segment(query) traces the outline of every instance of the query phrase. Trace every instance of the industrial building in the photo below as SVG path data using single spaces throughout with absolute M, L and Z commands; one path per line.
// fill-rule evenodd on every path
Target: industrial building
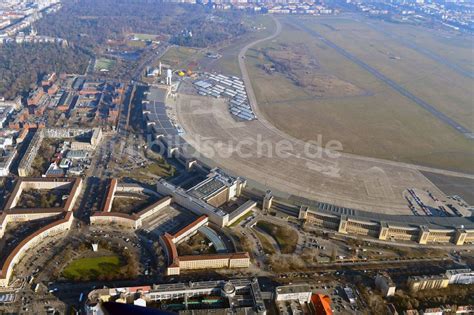
M 318 315 L 331 315 L 333 314 L 331 306 L 331 301 L 329 296 L 328 295 L 318 294 L 313 294 L 311 298 L 311 305 L 312 313 Z
M 344 287 L 343 289 L 347 299 L 351 305 L 356 303 L 356 299 L 352 288 L 348 287 Z
M 306 284 L 292 284 L 288 285 L 276 287 L 274 297 L 279 314 L 304 314 L 327 315 L 332 315 L 331 302 L 330 296 L 322 294 L 313 294 L 311 287 Z
M 6 125 L 6 123 L 10 116 L 13 112 L 14 111 L 14 107 L 10 105 L 1 104 L 4 102 L 0 102 L 0 129 L 4 128 Z
M 88 299 L 86 303 L 86 314 L 103 314 L 102 302 L 115 302 L 131 304 L 140 299 L 141 304 L 145 303 L 148 304 L 160 302 L 168 302 L 160 304 L 166 308 L 160 310 L 183 314 L 198 314 L 210 312 L 217 314 L 245 314 L 266 315 L 266 309 L 261 290 L 257 279 L 232 279 L 230 280 L 224 280 L 154 285 L 148 286 L 101 289 L 93 290 L 88 295 Z
M 144 188 L 127 185 L 119 185 L 117 179 L 114 178 L 110 180 L 107 190 L 107 194 L 101 211 L 92 213 L 90 220 L 92 225 L 107 225 L 112 223 L 129 228 L 136 229 L 142 227 L 143 221 L 151 217 L 160 212 L 171 204 L 173 198 L 166 196 L 148 206 L 136 213 L 129 214 L 125 213 L 112 212 L 113 200 L 118 189 L 124 193 L 143 192 Z M 152 195 L 157 193 L 150 191 Z
M 416 292 L 424 290 L 430 290 L 447 288 L 450 284 L 466 285 L 470 285 L 474 284 L 474 273 L 471 269 L 465 268 L 467 269 L 455 269 L 447 270 L 444 274 L 436 275 L 414 276 L 408 278 L 407 283 L 409 288 L 411 292 Z
M 10 253 L 3 264 L 0 274 L 0 287 L 9 287 L 14 267 L 21 259 L 26 252 L 40 243 L 47 237 L 58 234 L 62 232 L 70 229 L 74 216 L 73 218 L 72 212 L 63 213 L 63 217 L 52 223 L 40 229 L 21 241 L 19 245 Z
M 63 212 L 71 212 L 80 193 L 82 186 L 82 178 L 62 178 L 58 179 L 36 178 L 19 178 L 5 205 L 4 209 L 0 213 L 0 239 L 4 235 L 7 225 L 11 222 L 22 222 L 34 220 L 47 217 L 55 216 Z M 62 189 L 67 190 L 68 194 L 63 207 L 51 208 L 24 208 L 18 209 L 16 206 L 20 199 L 22 192 L 29 189 L 45 190 L 52 189 Z

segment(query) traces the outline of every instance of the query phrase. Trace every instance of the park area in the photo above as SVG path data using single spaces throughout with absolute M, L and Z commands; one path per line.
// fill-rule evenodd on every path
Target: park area
M 94 68 L 95 71 L 110 71 L 114 66 L 116 62 L 114 60 L 106 58 L 100 58 L 96 60 L 96 62 Z
M 276 39 L 259 44 L 247 51 L 246 62 L 261 112 L 277 128 L 296 138 L 308 141 L 323 136 L 323 142 L 334 140 L 341 142 L 345 152 L 360 155 L 467 172 L 474 172 L 474 153 L 471 140 L 365 69 L 329 44 L 327 40 L 391 80 L 396 84 L 429 104 L 434 108 L 468 129 L 474 130 L 474 113 L 472 109 L 472 77 L 465 74 L 472 71 L 471 50 L 465 36 L 427 30 L 418 26 L 398 25 L 361 18 L 356 20 L 349 17 L 287 17 L 279 19 L 284 29 Z
M 105 255 L 107 256 L 90 257 L 82 258 L 72 261 L 63 271 L 63 276 L 69 280 L 90 279 L 98 279 L 101 277 L 112 277 L 120 272 L 122 265 L 119 255 Z
M 298 237 L 297 233 L 288 227 L 278 225 L 265 221 L 259 221 L 256 226 L 261 230 L 267 234 L 274 238 L 278 245 L 282 254 L 290 254 L 294 252 L 296 248 Z M 268 241 L 267 244 L 267 251 L 272 252 L 269 249 Z
M 185 241 L 180 243 L 177 247 L 178 252 L 179 256 L 186 255 L 213 254 L 216 253 L 216 249 L 208 239 L 201 233 L 197 233 Z
M 138 33 L 134 33 L 133 35 L 136 39 L 144 41 L 152 41 L 157 40 L 158 36 L 159 35 L 150 34 Z

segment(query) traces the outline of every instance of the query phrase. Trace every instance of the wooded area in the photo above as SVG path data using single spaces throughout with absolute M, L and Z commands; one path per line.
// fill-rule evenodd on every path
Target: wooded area
M 69 43 L 68 48 L 53 44 L 11 44 L 0 47 L 0 96 L 10 99 L 21 93 L 26 94 L 43 74 L 51 71 L 73 73 L 84 73 L 92 56 L 112 55 L 117 54 L 115 65 L 106 75 L 110 77 L 126 80 L 146 54 L 136 53 L 139 57 L 136 61 L 119 57 L 128 36 L 133 33 L 159 34 L 164 38 L 169 38 L 171 43 L 178 45 L 202 47 L 206 47 L 245 33 L 246 29 L 241 22 L 242 17 L 241 13 L 229 12 L 210 12 L 205 6 L 181 4 L 170 4 L 155 0 L 138 0 L 134 1 L 112 0 L 65 0 L 61 9 L 57 12 L 46 15 L 35 24 L 38 34 L 66 39 Z
M 119 1 L 111 0 L 80 0 L 76 1 L 65 1 L 62 9 L 55 13 L 46 16 L 36 24 L 39 34 L 59 37 L 88 48 L 92 49 L 105 44 L 110 40 L 122 40 L 125 34 L 136 33 L 141 33 L 163 35 L 170 35 L 172 43 L 180 45 L 203 47 L 214 44 L 245 32 L 245 28 L 241 22 L 242 14 L 237 12 L 216 12 L 211 14 L 205 7 L 196 5 L 164 3 L 156 0 Z
M 0 95 L 8 99 L 13 98 L 20 93 L 25 94 L 31 89 L 32 85 L 36 84 L 42 77 L 45 73 L 55 72 L 59 73 L 63 72 L 70 73 L 84 73 L 90 57 L 79 49 L 71 47 L 65 48 L 58 44 L 14 44 L 10 45 L 0 46 Z

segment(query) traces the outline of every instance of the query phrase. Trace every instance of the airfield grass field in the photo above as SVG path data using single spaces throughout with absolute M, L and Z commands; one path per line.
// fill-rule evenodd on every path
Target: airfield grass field
M 474 118 L 473 101 L 474 93 L 472 89 L 474 81 L 461 75 L 411 48 L 406 47 L 397 40 L 387 37 L 387 35 L 376 30 L 363 23 L 352 20 L 343 20 L 339 19 L 326 19 L 323 24 L 311 19 L 310 27 L 330 40 L 358 57 L 415 94 L 434 106 L 441 111 L 470 129 L 474 129 Z M 463 46 L 473 39 L 461 36 L 458 41 Z M 451 49 L 457 49 L 454 42 Z M 418 42 L 418 45 L 423 45 L 423 42 Z M 391 32 L 397 32 L 394 28 Z
M 421 43 L 424 47 L 441 56 L 448 59 L 464 70 L 473 73 L 474 71 L 474 63 L 472 57 L 473 52 L 472 51 L 473 47 L 472 40 L 465 35 L 448 31 L 436 30 L 431 29 L 420 26 L 416 27 L 409 25 L 389 23 L 384 21 L 371 20 L 371 24 L 378 28 L 398 35 L 410 41 Z
M 205 54 L 202 49 L 193 48 L 180 46 L 171 46 L 165 54 L 161 59 L 162 63 L 170 65 L 173 69 L 187 69 L 191 67 L 196 64 L 199 59 Z
M 262 43 L 248 51 L 246 61 L 261 111 L 277 128 L 297 138 L 305 140 L 316 140 L 318 135 L 322 135 L 323 141 L 336 140 L 341 142 L 345 152 L 372 157 L 387 159 L 461 171 L 474 172 L 474 151 L 472 142 L 369 73 L 341 55 L 314 36 L 293 26 L 291 19 L 281 18 L 283 30 L 276 39 Z M 395 40 L 375 31 L 366 23 L 345 18 L 315 18 L 305 18 L 305 24 L 396 82 L 468 128 L 474 131 L 474 120 L 472 80 L 461 75 Z M 314 85 L 324 86 L 316 93 L 312 90 L 295 83 L 291 76 L 283 71 L 267 72 L 262 66 L 271 62 L 265 53 L 272 50 L 281 51 L 282 47 L 287 50 L 293 49 L 299 54 L 308 55 L 315 60 L 307 71 L 307 75 L 319 76 Z M 465 39 L 461 38 L 442 41 L 430 34 L 425 49 L 432 49 L 439 53 L 459 49 L 458 60 L 450 60 L 451 53 L 441 56 L 455 63 L 461 63 L 466 54 Z M 414 26 L 403 26 L 400 34 L 423 32 Z M 343 89 L 337 94 L 337 86 L 352 86 L 357 93 L 348 93 Z M 289 60 L 280 60 L 291 66 L 297 59 Z M 390 32 L 397 32 L 397 26 L 390 24 Z M 333 81 L 339 84 L 332 87 L 326 81 Z M 418 40 L 417 45 L 424 45 Z M 443 46 L 444 50 L 436 47 Z

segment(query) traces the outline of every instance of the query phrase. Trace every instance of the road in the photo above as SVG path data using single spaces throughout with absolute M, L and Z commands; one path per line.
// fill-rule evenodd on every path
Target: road
M 276 25 L 276 29 L 273 34 L 267 37 L 249 43 L 243 47 L 240 51 L 238 55 L 238 60 L 239 66 L 244 84 L 245 85 L 250 106 L 251 106 L 253 111 L 257 114 L 258 119 L 273 130 L 274 130 L 273 126 L 266 120 L 259 110 L 257 101 L 250 77 L 245 62 L 245 56 L 249 48 L 250 48 L 260 43 L 276 38 L 281 33 L 282 29 L 281 23 L 275 17 L 271 16 Z
M 156 51 L 152 50 L 150 55 L 145 59 L 147 60 L 143 60 L 140 64 L 135 70 L 132 76 L 132 80 L 136 81 L 137 82 L 141 82 L 141 77 L 143 73 L 147 66 L 151 65 L 165 54 L 171 46 L 167 44 L 164 44 L 159 46 Z
M 333 49 L 338 53 L 354 63 L 368 72 L 378 79 L 386 84 L 394 90 L 414 102 L 440 120 L 465 136 L 474 140 L 474 133 L 470 130 L 438 110 L 432 105 L 417 96 L 413 94 L 403 87 L 368 64 L 364 62 L 341 47 L 324 37 L 319 33 L 309 28 L 296 18 L 289 18 L 291 24 L 311 35 Z

